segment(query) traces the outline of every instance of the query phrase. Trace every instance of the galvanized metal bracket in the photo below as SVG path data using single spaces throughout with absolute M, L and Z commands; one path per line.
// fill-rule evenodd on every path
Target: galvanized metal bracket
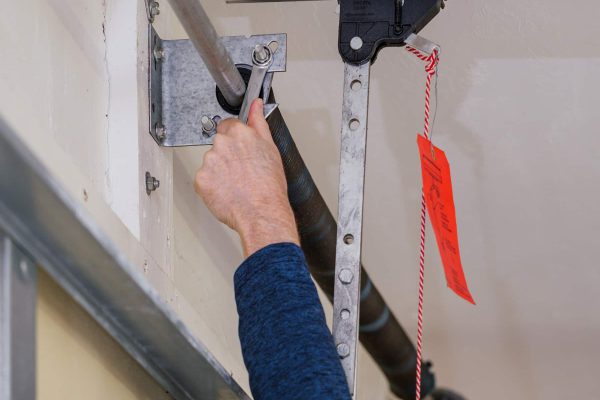
M 150 134 L 160 146 L 178 146 L 211 145 L 215 131 L 203 130 L 202 118 L 207 117 L 215 121 L 236 116 L 222 107 L 216 97 L 216 84 L 190 40 L 162 40 L 150 24 L 149 26 L 149 111 Z M 252 70 L 252 53 L 255 45 L 265 45 L 276 40 L 278 46 L 277 50 L 273 55 L 273 61 L 264 80 L 262 91 L 266 99 L 270 91 L 274 72 L 282 72 L 286 70 L 287 49 L 287 35 L 283 33 L 248 36 L 238 36 L 222 37 L 221 39 L 231 58 L 239 68 Z M 277 104 L 265 104 L 265 116 L 271 113 Z

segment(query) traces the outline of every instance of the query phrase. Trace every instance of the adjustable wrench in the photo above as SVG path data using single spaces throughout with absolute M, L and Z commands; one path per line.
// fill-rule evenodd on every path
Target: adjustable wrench
M 248 83 L 247 88 L 238 117 L 242 122 L 247 123 L 249 111 L 252 101 L 259 97 L 267 73 L 273 61 L 273 55 L 277 48 L 277 42 L 272 42 L 267 45 L 256 45 L 253 50 L 252 55 L 252 63 L 253 63 L 251 75 Z M 277 106 L 277 104 L 265 104 L 265 117 L 266 119 Z

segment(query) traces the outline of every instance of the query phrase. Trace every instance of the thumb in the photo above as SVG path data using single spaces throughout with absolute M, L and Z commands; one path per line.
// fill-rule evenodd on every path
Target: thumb
M 264 116 L 264 112 L 263 108 L 264 104 L 262 99 L 258 98 L 252 102 L 249 113 L 248 120 L 248 126 L 252 127 L 257 133 L 265 138 L 271 138 L 270 130 L 267 122 Z

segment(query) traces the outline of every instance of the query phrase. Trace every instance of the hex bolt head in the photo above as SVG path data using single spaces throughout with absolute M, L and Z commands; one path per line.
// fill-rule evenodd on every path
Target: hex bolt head
M 339 280 L 344 284 L 350 284 L 352 281 L 354 276 L 352 271 L 346 268 L 345 268 L 341 270 L 339 274 Z
M 268 62 L 271 56 L 271 52 L 269 48 L 267 46 L 261 45 L 256 45 L 253 52 L 253 58 L 255 62 L 259 64 L 263 64 Z
M 27 281 L 30 277 L 30 268 L 28 263 L 26 260 L 22 259 L 19 263 L 19 269 L 21 276 L 21 278 L 25 281 Z
M 201 117 L 201 121 L 202 129 L 203 133 L 208 135 L 214 132 L 216 125 L 214 120 L 208 116 L 205 115 Z
M 159 2 L 152 0 L 150 0 L 149 3 L 149 13 L 150 21 L 153 22 L 155 17 L 160 14 L 159 3 Z
M 164 49 L 158 46 L 153 49 L 153 56 L 155 60 L 155 61 L 160 62 L 164 59 Z
M 148 172 L 146 172 L 145 177 L 146 191 L 149 196 L 152 191 L 154 191 L 159 188 L 160 184 L 160 181 L 154 177 Z
M 166 128 L 159 122 L 158 121 L 155 125 L 155 134 L 157 139 L 162 142 L 166 137 Z
M 350 42 L 350 47 L 354 50 L 356 51 L 361 49 L 363 45 L 363 40 L 358 36 L 356 36 L 352 38 Z
M 348 357 L 350 353 L 350 349 L 347 343 L 341 343 L 336 346 L 338 356 L 339 354 L 340 358 L 344 358 Z

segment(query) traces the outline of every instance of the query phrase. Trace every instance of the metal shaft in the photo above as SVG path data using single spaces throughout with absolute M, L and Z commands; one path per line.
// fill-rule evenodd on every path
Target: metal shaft
M 234 107 L 240 106 L 243 100 L 246 88 L 244 81 L 232 60 L 221 42 L 220 38 L 206 13 L 198 0 L 169 0 L 170 4 L 189 37 L 202 58 L 206 66 L 227 102 Z

